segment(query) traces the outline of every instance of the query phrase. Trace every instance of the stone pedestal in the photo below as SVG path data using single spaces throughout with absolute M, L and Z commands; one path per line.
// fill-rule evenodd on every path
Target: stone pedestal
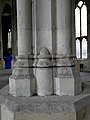
M 73 95 L 77 94 L 81 92 L 81 84 L 80 77 L 76 72 L 76 70 L 75 57 L 71 56 L 72 52 L 72 33 L 74 37 L 74 27 L 72 28 L 73 23 L 74 19 L 72 19 L 72 1 L 70 0 L 57 0 L 56 2 L 57 8 L 56 6 L 57 16 L 57 20 L 56 18 L 57 22 L 57 57 L 56 55 L 57 71 L 56 76 L 54 80 L 55 86 L 55 93 L 58 95 Z
M 53 94 L 53 68 L 51 58 L 49 51 L 45 48 L 42 48 L 40 52 L 40 56 L 39 54 L 37 63 L 36 67 L 37 66 L 36 70 L 36 74 L 37 88 L 37 94 L 40 96 L 49 96 Z
M 18 42 L 18 55 L 16 59 L 17 59 L 16 63 L 14 64 L 14 68 L 12 74 L 9 79 L 9 91 L 11 95 L 16 96 L 30 96 L 34 93 L 35 87 L 35 80 L 33 72 L 33 56 L 31 55 L 32 53 L 32 49 L 31 51 L 32 45 L 31 25 L 32 27 L 31 22 L 31 8 L 32 10 L 31 3 L 33 1 L 29 0 L 17 0 L 17 20 Z
M 78 94 L 82 91 L 81 88 L 81 82 L 79 73 L 77 73 L 76 65 L 74 59 L 71 59 L 73 58 L 68 56 L 66 57 L 58 57 L 57 60 L 57 71 L 56 76 L 54 80 L 54 87 L 55 87 L 54 89 L 56 94 L 61 96 L 62 95 L 74 95 Z
M 14 68 L 12 74 L 9 79 L 9 91 L 11 95 L 16 96 L 30 96 L 35 93 L 35 86 L 36 88 L 35 83 L 35 78 L 33 72 L 33 65 L 32 67 L 33 63 L 31 62 L 33 62 L 31 54 L 30 56 L 26 55 L 24 56 L 17 56 L 17 60 L 15 64 L 14 63 Z
M 40 97 L 36 96 L 32 97 L 14 97 L 9 94 L 8 91 L 7 87 L 3 88 L 0 92 L 0 103 L 2 103 L 1 106 L 1 120 L 89 120 L 90 118 L 90 95 L 88 92 L 88 94 L 86 93 L 81 95 L 75 96 L 54 96 Z

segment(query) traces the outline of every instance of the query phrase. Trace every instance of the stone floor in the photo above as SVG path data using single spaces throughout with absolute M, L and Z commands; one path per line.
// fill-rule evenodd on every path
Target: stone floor
M 80 73 L 82 81 L 82 82 L 89 81 L 90 81 L 90 72 L 82 72 Z
M 11 74 L 11 69 L 0 69 L 0 89 L 6 85 L 8 84 L 8 79 Z
M 84 93 L 90 94 L 90 72 L 81 72 L 80 74 L 81 78 L 83 85 L 82 83 L 83 89 L 83 93 L 81 94 L 86 94 Z

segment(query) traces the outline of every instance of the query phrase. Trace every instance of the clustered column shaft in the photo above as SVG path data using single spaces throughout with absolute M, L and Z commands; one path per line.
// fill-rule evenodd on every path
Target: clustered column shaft
M 36 79 L 34 78 L 33 73 L 33 65 L 32 67 L 33 62 L 31 54 L 32 54 L 32 38 L 31 25 L 32 27 L 31 16 L 31 0 L 17 0 L 17 16 L 18 36 L 18 52 L 17 61 L 14 66 L 15 67 L 9 80 L 10 94 L 14 95 L 15 96 L 30 96 L 34 93 L 36 92 L 35 90 L 36 88 L 35 83 L 37 83 L 37 90 L 37 94 L 41 96 L 48 95 L 52 95 L 53 93 L 53 88 L 54 90 L 54 94 L 61 95 L 73 95 L 77 94 L 82 91 L 81 90 L 81 83 L 79 80 L 79 76 L 76 75 L 75 63 L 74 62 L 73 57 L 71 57 L 71 51 L 72 31 L 72 1 L 70 0 L 56 0 L 55 5 L 56 3 L 56 9 L 55 14 L 52 14 L 52 9 L 53 3 L 52 5 L 53 0 L 36 0 L 36 15 L 35 19 L 36 25 L 36 33 L 37 49 L 37 53 L 40 54 L 37 58 L 38 59 L 36 63 Z M 56 58 L 56 66 L 53 66 L 51 59 L 53 45 L 52 44 L 52 40 L 53 35 L 52 28 L 53 24 L 52 19 L 52 15 L 55 15 L 56 19 L 56 33 L 54 38 L 56 38 L 57 53 Z M 53 75 L 53 67 L 57 68 L 56 76 Z M 42 86 L 43 84 L 43 87 L 39 87 Z M 44 82 L 45 84 L 42 83 Z
M 10 94 L 12 94 L 14 96 L 31 96 L 33 94 L 34 90 L 33 88 L 35 88 L 35 81 L 33 73 L 33 69 L 32 66 L 33 62 L 31 52 L 32 54 L 31 47 L 32 43 L 31 36 L 32 38 L 31 33 L 31 17 L 32 19 L 31 14 L 32 9 L 31 6 L 31 0 L 17 0 L 17 24 L 18 40 L 18 54 L 16 63 L 14 64 L 14 68 L 12 74 L 9 79 L 9 88 Z

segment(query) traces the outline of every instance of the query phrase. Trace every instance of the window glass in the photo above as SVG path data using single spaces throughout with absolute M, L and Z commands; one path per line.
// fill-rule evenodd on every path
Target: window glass
M 79 58 L 80 58 L 80 42 L 77 38 L 76 43 L 76 57 Z
M 87 7 L 85 2 L 81 1 L 77 4 L 77 6 L 75 10 L 75 22 L 76 36 L 76 57 L 79 58 L 87 58 Z
M 87 58 L 87 40 L 84 38 L 82 41 L 82 58 Z
M 80 37 L 80 9 L 77 7 L 75 10 L 75 21 L 76 33 L 76 37 Z
M 11 48 L 11 30 L 9 28 L 8 35 L 8 48 Z
M 82 34 L 80 35 L 85 36 L 87 36 L 87 9 L 86 5 L 83 5 L 81 9 L 81 29 L 82 33 L 81 31 Z
M 80 7 L 84 4 L 83 3 L 81 0 L 78 4 L 79 8 Z

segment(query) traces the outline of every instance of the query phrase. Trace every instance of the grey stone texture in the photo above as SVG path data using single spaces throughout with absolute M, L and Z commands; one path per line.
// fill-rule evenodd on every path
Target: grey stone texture
M 9 91 L 11 95 L 16 96 L 31 96 L 34 92 L 35 84 L 35 80 L 33 72 L 33 58 L 31 54 L 32 52 L 31 48 L 32 44 L 31 35 L 31 0 L 17 0 L 17 23 L 18 39 L 18 53 L 17 60 L 14 65 L 14 68 L 12 74 L 9 79 L 9 89 L 10 89 Z
M 52 96 L 42 97 L 38 96 L 28 97 L 14 97 L 9 94 L 8 90 L 8 86 L 7 86 L 1 90 L 0 93 L 0 102 L 2 103 L 1 106 L 1 120 L 35 120 L 46 120 L 44 119 L 51 120 L 89 120 L 90 118 L 90 94 L 87 94 L 86 92 L 77 96 Z
M 62 95 L 74 95 L 79 94 L 82 90 L 82 86 L 80 77 L 79 73 L 77 73 L 76 65 L 75 61 L 76 60 L 72 58 L 74 57 L 64 56 L 60 57 L 62 56 L 57 56 L 57 68 L 58 66 L 57 70 L 56 75 L 54 78 L 54 90 L 56 94 L 61 96 Z
M 35 78 L 33 72 L 32 62 L 32 58 L 30 54 L 30 56 L 26 55 L 22 55 L 24 56 L 18 56 L 17 59 L 16 63 L 14 64 L 14 68 L 12 74 L 9 79 L 9 91 L 11 95 L 16 96 L 30 96 L 35 93 L 35 86 L 36 88 L 35 83 Z
M 46 48 L 42 48 L 40 52 L 40 56 L 39 54 L 37 63 L 36 67 L 37 65 L 36 72 L 36 76 L 37 90 L 37 94 L 40 96 L 48 96 L 53 94 L 53 65 L 51 60 L 50 59 L 51 57 L 49 52 Z

